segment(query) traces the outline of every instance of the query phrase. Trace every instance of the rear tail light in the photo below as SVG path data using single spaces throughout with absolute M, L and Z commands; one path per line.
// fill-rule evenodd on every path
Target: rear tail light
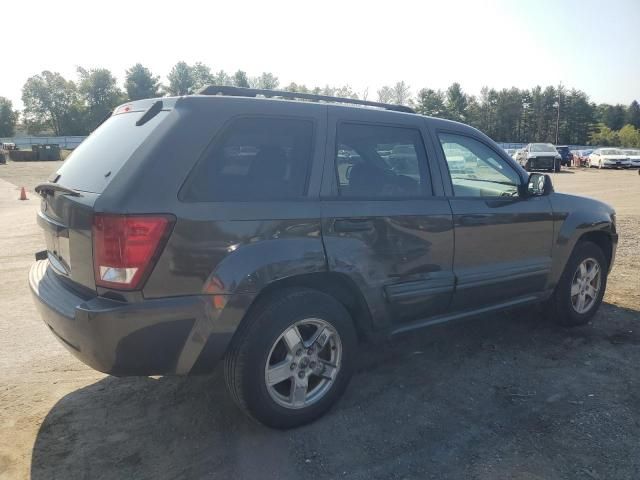
M 93 241 L 94 275 L 97 286 L 125 290 L 133 290 L 141 287 L 154 265 L 163 248 L 174 221 L 173 217 L 165 215 L 151 215 L 147 216 L 94 214 L 92 233 Z

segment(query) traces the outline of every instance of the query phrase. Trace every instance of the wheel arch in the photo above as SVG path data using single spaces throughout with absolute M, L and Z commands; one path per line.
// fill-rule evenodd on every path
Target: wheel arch
M 579 243 L 588 241 L 594 243 L 602 250 L 607 262 L 607 267 L 610 268 L 613 258 L 613 240 L 610 233 L 605 231 L 600 230 L 598 231 L 593 231 L 587 232 L 581 235 L 574 246 L 574 251 Z
M 359 341 L 369 338 L 373 332 L 373 326 L 370 309 L 362 293 L 353 280 L 345 274 L 334 272 L 315 272 L 313 273 L 296 275 L 274 281 L 265 286 L 254 299 L 243 317 L 237 329 L 239 329 L 253 311 L 282 291 L 293 288 L 306 288 L 322 292 L 334 298 L 346 308 L 354 323 Z

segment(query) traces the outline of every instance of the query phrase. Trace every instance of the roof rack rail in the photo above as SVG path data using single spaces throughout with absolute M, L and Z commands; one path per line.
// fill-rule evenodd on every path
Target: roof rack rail
M 216 95 L 246 97 L 255 97 L 258 95 L 262 95 L 266 97 L 278 97 L 288 99 L 300 99 L 326 102 L 368 106 L 382 108 L 388 110 L 410 113 L 416 113 L 413 109 L 407 106 L 362 100 L 306 93 L 264 89 L 258 89 L 230 86 L 224 86 L 211 85 L 203 87 L 196 93 L 200 95 Z

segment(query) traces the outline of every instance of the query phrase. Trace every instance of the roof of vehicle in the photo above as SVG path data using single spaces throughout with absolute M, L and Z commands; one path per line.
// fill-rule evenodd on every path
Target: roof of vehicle
M 200 90 L 197 94 L 173 97 L 161 97 L 134 101 L 118 106 L 114 111 L 113 115 L 134 112 L 145 112 L 153 107 L 168 110 L 182 106 L 194 105 L 203 102 L 230 102 L 234 103 L 255 102 L 264 102 L 265 108 L 269 105 L 278 105 L 289 104 L 296 109 L 316 109 L 324 107 L 339 109 L 350 109 L 370 113 L 375 116 L 382 115 L 406 115 L 426 119 L 434 129 L 473 133 L 484 138 L 488 141 L 493 142 L 490 138 L 475 128 L 463 123 L 436 117 L 431 117 L 419 114 L 409 107 L 404 105 L 397 105 L 354 99 L 302 93 L 226 86 L 208 86 Z
M 275 97 L 292 100 L 309 100 L 318 102 L 346 104 L 381 108 L 388 110 L 410 113 L 417 113 L 411 108 L 404 105 L 392 104 L 349 98 L 331 96 L 307 93 L 262 89 L 258 89 L 230 86 L 223 86 L 211 85 L 203 88 L 196 93 L 199 95 L 216 95 L 246 97 L 254 98 L 260 95 L 269 98 Z

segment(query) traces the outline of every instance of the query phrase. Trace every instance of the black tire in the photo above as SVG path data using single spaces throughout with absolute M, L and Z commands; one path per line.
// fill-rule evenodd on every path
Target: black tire
M 311 422 L 321 416 L 340 398 L 347 386 L 354 370 L 357 354 L 358 340 L 352 319 L 345 307 L 333 297 L 315 290 L 299 288 L 294 288 L 281 291 L 263 301 L 250 311 L 234 338 L 225 358 L 225 380 L 229 391 L 236 404 L 251 418 L 268 426 L 281 429 L 297 427 Z M 314 403 L 308 406 L 295 409 L 280 405 L 272 397 L 266 384 L 265 370 L 272 348 L 284 331 L 299 321 L 308 318 L 319 319 L 330 324 L 339 336 L 342 349 L 341 365 L 329 389 Z
M 560 161 L 556 161 L 558 162 L 554 162 L 554 169 L 553 169 L 555 173 L 557 173 L 561 171 L 561 165 Z
M 567 327 L 579 326 L 587 324 L 596 313 L 601 303 L 606 289 L 608 268 L 608 264 L 604 255 L 600 247 L 593 242 L 585 241 L 581 241 L 576 245 L 552 296 L 547 303 L 548 311 L 557 324 Z M 579 266 L 584 260 L 590 258 L 595 259 L 599 265 L 601 274 L 600 277 L 600 288 L 596 298 L 589 310 L 584 313 L 579 313 L 573 308 L 571 297 L 571 288 L 574 276 Z

